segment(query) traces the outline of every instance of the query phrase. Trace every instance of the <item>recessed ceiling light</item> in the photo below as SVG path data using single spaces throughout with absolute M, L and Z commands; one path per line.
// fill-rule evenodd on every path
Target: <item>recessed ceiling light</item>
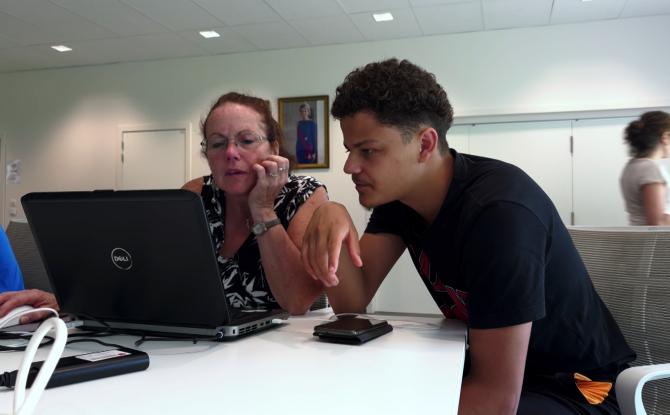
M 582 2 L 589 2 L 593 0 L 591 0 L 582 0 Z
M 64 45 L 54 45 L 56 46 L 51 46 L 51 48 L 59 52 L 67 52 L 72 50 L 72 49 Z
M 392 21 L 394 19 L 392 14 L 388 12 L 385 13 L 373 14 L 373 17 L 376 22 Z
M 200 35 L 205 38 L 213 38 L 220 37 L 220 35 L 218 32 L 214 31 L 199 31 Z

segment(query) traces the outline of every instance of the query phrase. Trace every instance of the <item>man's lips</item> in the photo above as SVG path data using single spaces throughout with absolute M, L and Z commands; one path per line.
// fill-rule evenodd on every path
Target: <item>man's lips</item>
M 370 187 L 370 184 L 366 182 L 358 180 L 354 180 L 353 182 L 354 182 L 356 189 L 362 189 L 360 188 Z

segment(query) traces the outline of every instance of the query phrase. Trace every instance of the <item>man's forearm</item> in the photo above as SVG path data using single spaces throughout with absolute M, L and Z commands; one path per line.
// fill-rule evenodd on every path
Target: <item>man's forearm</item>
M 516 414 L 519 400 L 519 396 L 512 393 L 509 394 L 497 389 L 492 385 L 487 385 L 468 376 L 463 379 L 460 397 L 458 415 L 487 415 L 491 414 L 506 415 L 512 415 Z
M 367 306 L 372 298 L 365 284 L 366 282 L 363 270 L 354 266 L 345 248 L 340 253 L 339 265 L 336 273 L 339 280 L 339 285 L 326 289 L 326 291 L 329 301 L 335 313 L 364 313 Z

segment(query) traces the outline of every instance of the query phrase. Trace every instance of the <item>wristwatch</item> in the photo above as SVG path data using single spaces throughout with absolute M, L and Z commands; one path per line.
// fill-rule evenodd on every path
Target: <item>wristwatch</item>
M 257 236 L 263 235 L 266 232 L 272 227 L 281 223 L 280 219 L 279 218 L 275 218 L 275 219 L 269 221 L 257 223 L 253 224 L 251 228 L 252 233 Z

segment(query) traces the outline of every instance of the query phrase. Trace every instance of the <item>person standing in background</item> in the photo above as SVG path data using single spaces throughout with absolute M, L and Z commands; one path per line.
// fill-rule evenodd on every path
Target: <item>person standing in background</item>
M 8 291 L 15 291 L 22 290 L 24 286 L 21 272 L 4 230 L 0 230 L 0 293 Z
M 311 106 L 305 102 L 299 106 L 300 118 L 297 125 L 296 150 L 296 154 L 297 162 L 301 164 L 312 164 L 318 162 L 317 153 L 317 145 L 316 141 L 317 133 L 317 127 L 316 123 L 312 118 Z
M 629 224 L 635 226 L 645 226 L 670 225 L 670 195 L 668 191 L 670 176 L 660 160 L 670 158 L 670 114 L 662 111 L 652 111 L 642 114 L 640 118 L 630 123 L 625 130 L 624 140 L 628 145 L 631 158 L 624 168 L 620 178 L 620 184 L 627 211 L 629 215 Z

